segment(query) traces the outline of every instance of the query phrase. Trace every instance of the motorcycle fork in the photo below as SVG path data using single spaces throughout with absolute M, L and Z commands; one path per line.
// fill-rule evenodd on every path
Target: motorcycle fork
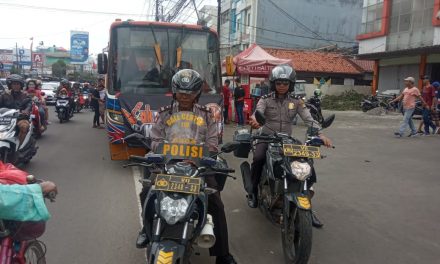
M 297 199 L 293 197 L 295 197 L 295 193 L 299 192 L 299 193 L 309 197 L 309 202 L 310 200 L 310 194 L 309 194 L 307 181 L 305 181 L 299 184 L 299 186 L 293 186 L 295 187 L 299 187 L 298 189 L 294 190 L 291 188 L 289 188 L 289 183 L 286 176 L 283 177 L 284 182 L 283 209 L 283 220 L 287 220 L 290 215 L 290 213 L 291 209 L 298 210 L 298 206 L 296 204 L 293 208 L 291 205 L 296 203 L 291 199 Z M 287 221 L 283 221 L 284 226 Z M 292 198 L 288 197 L 292 196 Z

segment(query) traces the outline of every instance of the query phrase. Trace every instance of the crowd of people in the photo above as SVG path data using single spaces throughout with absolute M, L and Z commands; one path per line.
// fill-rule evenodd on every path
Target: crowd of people
M 414 137 L 420 135 L 428 136 L 434 134 L 439 134 L 440 127 L 439 120 L 439 115 L 440 107 L 439 103 L 440 97 L 440 82 L 434 82 L 431 84 L 429 76 L 423 76 L 423 87 L 421 90 L 415 86 L 415 77 L 408 77 L 404 79 L 405 84 L 405 88 L 401 94 L 389 103 L 393 103 L 402 101 L 403 115 L 403 120 L 398 130 L 394 133 L 396 137 L 404 137 L 408 126 L 410 130 L 408 137 Z M 417 99 L 421 102 L 423 108 L 422 111 L 422 120 L 417 130 L 412 119 L 417 106 Z
M 232 97 L 233 99 L 235 112 L 236 116 L 235 120 L 239 126 L 243 126 L 245 123 L 245 118 L 244 113 L 246 94 L 239 77 L 234 80 L 234 85 L 235 86 L 231 87 L 231 81 L 228 79 L 225 80 L 222 88 L 224 105 L 224 123 L 229 125 L 230 121 L 229 115 L 230 103 Z M 256 104 L 259 98 L 268 94 L 269 92 L 269 86 L 264 83 L 266 82 L 262 81 L 260 83 L 256 84 L 252 94 L 250 95 L 253 103 L 252 105 L 252 109 L 256 109 Z

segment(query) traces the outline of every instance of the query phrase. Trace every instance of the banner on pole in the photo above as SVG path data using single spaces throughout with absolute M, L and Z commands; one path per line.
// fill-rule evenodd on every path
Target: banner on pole
M 70 44 L 71 44 L 70 51 L 71 63 L 74 64 L 86 64 L 88 59 L 89 53 L 89 34 L 88 32 L 80 31 L 71 31 L 71 35 Z

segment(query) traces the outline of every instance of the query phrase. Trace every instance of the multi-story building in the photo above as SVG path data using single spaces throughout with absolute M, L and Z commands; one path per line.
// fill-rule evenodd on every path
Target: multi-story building
M 221 0 L 221 45 L 226 52 L 235 54 L 246 48 L 252 43 L 256 43 L 261 46 L 267 47 L 290 48 L 317 48 L 325 46 L 352 47 L 356 44 L 356 37 L 359 33 L 361 22 L 359 18 L 362 13 L 362 1 L 358 0 L 294 0 Z
M 218 14 L 217 10 L 217 6 L 208 5 L 204 5 L 199 11 L 201 18 L 206 24 L 206 26 L 207 26 L 214 30 L 217 30 L 217 14 Z
M 440 80 L 440 0 L 363 0 L 363 9 L 361 34 L 357 36 L 359 43 L 359 57 L 366 59 L 375 59 L 375 71 L 373 85 L 373 91 L 403 89 L 403 78 L 410 76 L 415 77 L 418 81 L 419 88 L 421 84 L 421 77 L 428 74 L 432 80 Z

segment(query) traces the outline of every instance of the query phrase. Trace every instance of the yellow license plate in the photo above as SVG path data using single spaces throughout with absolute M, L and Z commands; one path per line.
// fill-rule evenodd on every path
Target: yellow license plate
M 318 147 L 301 145 L 287 144 L 283 144 L 283 151 L 285 156 L 298 157 L 310 158 L 314 159 L 321 158 L 320 148 Z
M 158 190 L 170 192 L 174 192 L 192 194 L 198 195 L 200 191 L 201 179 L 199 178 L 194 178 L 182 176 L 160 174 L 156 176 L 155 189 Z

